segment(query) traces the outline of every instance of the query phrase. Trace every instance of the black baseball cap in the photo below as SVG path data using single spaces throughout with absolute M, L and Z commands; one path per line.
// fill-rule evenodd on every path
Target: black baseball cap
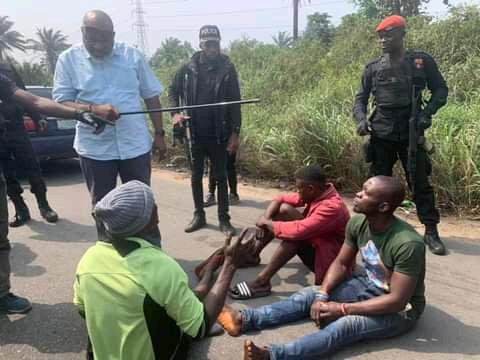
M 220 32 L 219 28 L 215 25 L 205 25 L 200 28 L 199 36 L 200 42 L 215 41 L 220 42 L 221 39 Z

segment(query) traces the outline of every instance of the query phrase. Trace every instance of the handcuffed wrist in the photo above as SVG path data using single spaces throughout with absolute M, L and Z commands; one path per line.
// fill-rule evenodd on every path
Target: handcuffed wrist
M 315 294 L 315 300 L 317 300 L 324 301 L 324 302 L 328 301 L 329 297 L 329 295 L 323 291 L 317 290 Z

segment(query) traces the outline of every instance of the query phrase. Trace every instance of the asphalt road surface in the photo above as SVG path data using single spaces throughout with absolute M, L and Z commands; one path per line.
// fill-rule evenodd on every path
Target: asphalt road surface
M 57 224 L 47 224 L 41 219 L 29 190 L 25 193 L 33 218 L 25 227 L 11 230 L 12 291 L 28 298 L 33 302 L 33 310 L 26 315 L 0 315 L 0 359 L 11 360 L 27 359 L 44 360 L 66 359 L 70 360 L 85 359 L 85 328 L 72 303 L 72 286 L 76 264 L 86 249 L 94 243 L 96 234 L 90 214 L 90 200 L 76 161 L 67 161 L 48 165 L 45 172 L 49 188 L 49 200 L 61 217 Z M 444 220 L 440 229 L 450 252 L 445 258 L 427 254 L 427 307 L 416 329 L 407 335 L 383 341 L 359 343 L 330 357 L 334 359 L 480 359 L 480 223 L 450 218 Z M 182 231 L 192 214 L 192 203 L 188 178 L 164 171 L 155 171 L 151 180 L 159 207 L 160 225 L 164 250 L 178 261 L 193 279 L 193 267 L 224 243 L 217 226 L 216 207 L 207 209 L 208 228 L 187 235 Z M 224 335 L 208 339 L 194 345 L 190 359 L 234 360 L 243 358 L 243 341 L 249 337 L 262 345 L 274 342 L 285 342 L 316 330 L 312 323 L 305 321 L 296 324 L 235 338 Z M 306 272 L 298 260 L 294 259 L 274 277 L 272 297 L 243 302 L 233 302 L 234 307 L 257 306 L 285 297 L 302 287 L 312 283 L 312 276 Z M 233 224 L 239 229 L 253 224 L 276 190 L 241 186 L 240 193 L 243 202 L 231 210 Z M 234 281 L 251 279 L 268 260 L 275 247 L 273 242 L 263 254 L 261 267 L 237 271 Z

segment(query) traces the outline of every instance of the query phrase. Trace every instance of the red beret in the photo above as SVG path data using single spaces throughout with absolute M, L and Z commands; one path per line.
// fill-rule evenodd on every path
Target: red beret
M 387 16 L 384 20 L 382 20 L 376 29 L 376 32 L 384 31 L 388 31 L 393 29 L 396 28 L 404 28 L 406 27 L 406 23 L 405 19 L 401 16 L 397 15 Z

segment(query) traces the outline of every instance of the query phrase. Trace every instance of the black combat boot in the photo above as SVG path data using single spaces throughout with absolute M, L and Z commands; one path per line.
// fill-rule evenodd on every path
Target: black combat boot
M 231 236 L 235 235 L 236 231 L 234 227 L 233 227 L 228 219 L 222 219 L 224 220 L 219 220 L 219 225 L 220 231 L 224 233 L 227 236 Z
M 209 207 L 215 204 L 216 204 L 215 194 L 210 192 L 209 192 L 206 197 L 204 203 L 204 207 Z
M 46 192 L 42 193 L 35 194 L 40 212 L 41 216 L 48 222 L 52 223 L 57 222 L 58 218 L 58 214 L 51 208 L 46 198 Z
M 21 195 L 17 195 L 19 196 L 11 197 L 12 204 L 13 202 L 15 209 L 15 214 L 11 222 L 9 223 L 10 227 L 18 227 L 23 225 L 31 219 L 30 215 L 29 210 Z
M 441 240 L 438 233 L 437 226 L 435 225 L 426 225 L 425 228 L 424 241 L 425 243 L 428 247 L 431 252 L 436 255 L 444 255 L 446 254 L 446 250 L 445 246 Z
M 184 230 L 186 233 L 190 233 L 200 229 L 206 226 L 206 220 L 204 212 L 203 214 L 195 213 L 193 218 L 191 222 L 186 226 Z

